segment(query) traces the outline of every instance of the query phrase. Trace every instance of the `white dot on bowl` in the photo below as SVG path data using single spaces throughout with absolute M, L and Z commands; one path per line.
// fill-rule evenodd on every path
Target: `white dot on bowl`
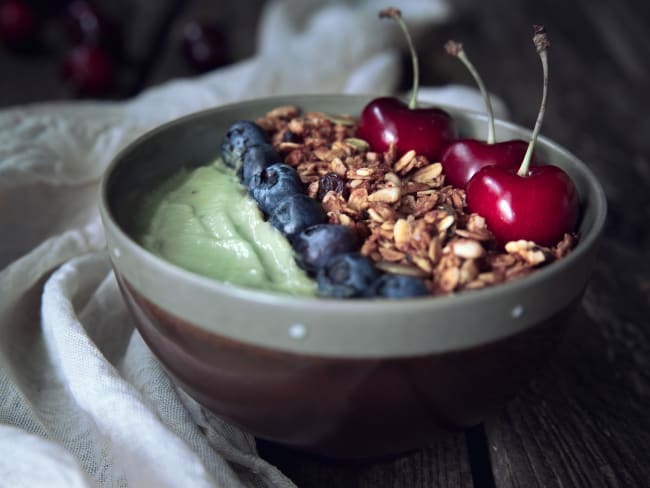
M 119 258 L 121 256 L 121 252 L 120 252 L 119 248 L 115 248 L 114 247 L 113 252 L 114 257 Z
M 306 336 L 307 332 L 307 331 L 306 327 L 302 324 L 297 323 L 299 324 L 294 324 L 289 327 L 288 332 L 290 337 L 294 339 L 302 339 Z
M 524 307 L 521 305 L 517 305 L 512 309 L 511 314 L 513 318 L 519 318 L 523 315 L 524 311 Z

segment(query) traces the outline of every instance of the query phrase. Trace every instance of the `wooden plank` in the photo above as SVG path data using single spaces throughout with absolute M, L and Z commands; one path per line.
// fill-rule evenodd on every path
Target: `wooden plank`
M 649 486 L 650 472 L 647 461 L 650 444 L 650 367 L 650 267 L 648 263 L 650 202 L 650 156 L 647 87 L 650 83 L 648 39 L 642 38 L 641 2 L 626 2 L 545 0 L 524 4 L 501 0 L 484 4 L 472 3 L 473 22 L 466 21 L 450 28 L 452 35 L 462 38 L 490 89 L 505 99 L 515 122 L 532 125 L 540 94 L 540 68 L 528 40 L 531 23 L 545 23 L 551 36 L 551 89 L 546 121 L 542 132 L 577 154 L 590 165 L 605 187 L 610 205 L 610 215 L 597 267 L 584 301 L 584 306 L 563 349 L 548 371 L 498 416 L 485 424 L 496 487 Z
M 412 452 L 393 458 L 359 462 L 337 461 L 314 457 L 258 440 L 258 449 L 263 457 L 276 466 L 300 488 L 323 487 L 352 488 L 386 488 L 390 487 L 429 488 L 470 488 L 474 486 L 472 479 L 472 470 L 469 462 L 467 446 L 464 435 L 458 434 L 439 441 L 424 449 Z
M 645 486 L 650 478 L 650 471 L 647 465 L 647 450 L 650 445 L 650 431 L 647 413 L 650 378 L 642 370 L 644 360 L 616 358 L 621 352 L 620 341 L 626 333 L 635 331 L 631 323 L 616 332 L 617 338 L 607 337 L 608 322 L 595 323 L 585 315 L 576 324 L 573 339 L 566 344 L 566 350 L 544 377 L 535 382 L 522 396 L 508 406 L 499 418 L 487 424 L 487 432 L 497 486 L 511 487 L 575 487 Z M 647 335 L 635 352 L 647 355 L 650 345 Z M 592 296 L 587 298 L 588 303 L 596 298 Z

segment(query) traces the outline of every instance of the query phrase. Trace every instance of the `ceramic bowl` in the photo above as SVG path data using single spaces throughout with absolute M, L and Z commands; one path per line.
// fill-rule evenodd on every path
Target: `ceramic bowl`
M 212 412 L 260 438 L 329 456 L 356 458 L 389 454 L 423 446 L 445 432 L 478 424 L 516 394 L 550 358 L 567 329 L 590 276 L 606 213 L 604 192 L 586 165 L 564 149 L 543 137 L 538 140 L 539 159 L 552 162 L 568 172 L 576 184 L 581 198 L 580 243 L 567 257 L 518 280 L 493 287 L 449 296 L 391 301 L 300 298 L 230 286 L 176 267 L 148 252 L 134 241 L 127 231 L 137 197 L 183 165 L 209 163 L 219 154 L 220 141 L 228 126 L 239 119 L 253 119 L 280 105 L 297 105 L 305 111 L 358 114 L 371 96 L 324 95 L 269 98 L 224 106 L 181 118 L 147 133 L 121 152 L 108 167 L 101 188 L 101 210 L 108 248 L 123 295 L 140 334 L 180 388 Z M 486 116 L 450 109 L 461 135 L 485 138 Z M 530 131 L 505 122 L 497 122 L 497 139 L 528 138 Z

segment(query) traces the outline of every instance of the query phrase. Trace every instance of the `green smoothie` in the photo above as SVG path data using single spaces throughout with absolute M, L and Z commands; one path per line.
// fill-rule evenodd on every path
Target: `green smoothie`
M 148 250 L 177 265 L 202 275 L 235 285 L 296 295 L 311 296 L 315 294 L 315 284 L 296 263 L 292 249 L 285 237 L 265 220 L 256 204 L 247 194 L 246 190 L 239 182 L 234 172 L 219 160 L 213 164 L 193 169 L 184 168 L 164 182 L 143 198 L 135 217 L 135 238 Z

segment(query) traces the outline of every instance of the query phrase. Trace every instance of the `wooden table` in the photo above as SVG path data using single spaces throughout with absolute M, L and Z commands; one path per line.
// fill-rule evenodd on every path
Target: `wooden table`
M 497 415 L 476 427 L 433 443 L 429 447 L 391 459 L 358 464 L 334 462 L 314 458 L 260 442 L 261 453 L 302 487 L 639 487 L 650 486 L 650 144 L 650 3 L 644 0 L 559 0 L 467 2 L 456 0 L 458 16 L 444 28 L 431 33 L 428 45 L 419 47 L 432 58 L 424 63 L 424 83 L 473 82 L 455 60 L 432 53 L 449 37 L 462 41 L 492 91 L 506 102 L 513 122 L 532 127 L 539 103 L 541 84 L 540 65 L 530 43 L 531 23 L 545 24 L 552 40 L 550 102 L 542 132 L 582 158 L 600 178 L 609 200 L 609 216 L 597 266 L 571 333 L 552 365 Z M 132 15 L 130 22 L 147 24 L 133 43 L 128 75 L 116 96 L 128 96 L 149 85 L 188 73 L 174 50 L 179 22 L 199 12 L 205 16 L 207 1 L 142 2 L 139 13 Z M 70 96 L 53 76 L 48 84 L 41 75 L 56 66 L 52 58 L 36 63 L 2 54 L 0 60 L 0 106 Z M 254 48 L 252 32 L 261 1 L 221 2 L 230 6 L 226 13 L 233 19 L 230 36 L 237 39 L 236 57 L 248 56 Z

